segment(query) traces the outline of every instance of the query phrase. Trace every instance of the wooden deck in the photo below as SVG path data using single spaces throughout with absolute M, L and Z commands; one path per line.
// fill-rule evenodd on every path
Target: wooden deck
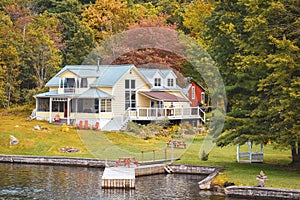
M 191 107 L 171 108 L 154 108 L 141 107 L 137 108 L 131 109 L 130 108 L 126 111 L 123 117 L 124 121 L 128 120 L 131 121 L 137 121 L 142 120 L 140 121 L 155 120 L 160 120 L 167 119 L 172 120 L 193 119 L 198 119 L 202 121 L 203 122 L 205 122 L 205 113 L 201 108 L 197 107 Z
M 110 168 L 105 168 L 102 178 L 102 184 L 101 182 L 102 188 L 124 188 L 126 189 L 135 188 L 135 170 L 134 168 L 122 167 L 108 167 Z

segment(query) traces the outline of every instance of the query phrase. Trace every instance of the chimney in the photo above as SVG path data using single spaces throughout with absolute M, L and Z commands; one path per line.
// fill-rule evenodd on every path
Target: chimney
M 100 67 L 101 61 L 101 57 L 98 57 L 97 60 L 97 72 L 98 72 Z

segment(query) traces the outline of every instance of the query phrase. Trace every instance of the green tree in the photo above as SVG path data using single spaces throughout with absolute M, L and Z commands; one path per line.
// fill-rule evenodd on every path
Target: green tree
M 299 101 L 300 93 L 300 58 L 299 60 L 300 51 L 299 47 L 289 40 L 284 37 L 283 39 L 276 39 L 272 37 L 271 38 L 276 47 L 276 53 L 268 56 L 267 65 L 270 72 L 267 77 L 261 80 L 259 86 L 260 97 L 259 106 L 253 115 L 257 118 L 263 116 L 264 119 L 268 119 L 265 124 L 267 124 L 269 128 L 264 136 L 267 140 L 266 136 L 279 147 L 284 149 L 289 148 L 291 149 L 292 159 L 292 163 L 300 162 L 300 124 L 299 126 L 300 118 L 300 105 Z
M 34 79 L 35 83 L 38 88 L 43 88 L 46 81 L 47 81 L 60 69 L 61 61 L 61 57 L 60 48 L 64 48 L 61 42 L 61 36 L 58 29 L 58 19 L 53 16 L 49 16 L 48 13 L 44 13 L 36 17 L 26 25 L 26 29 L 24 32 L 24 44 L 22 52 L 22 62 L 24 66 L 25 73 L 34 75 Z
M 0 11 L 0 107 L 10 107 L 10 105 L 18 100 L 18 87 L 21 81 L 17 79 L 20 72 L 19 63 L 19 59 L 17 50 L 15 47 L 16 42 L 15 41 L 15 34 L 13 30 L 13 22 L 11 21 L 9 16 L 4 13 Z
M 296 121 L 290 120 L 286 115 L 282 114 L 282 106 L 295 105 L 296 101 L 289 97 L 297 91 L 297 83 L 299 71 L 296 66 L 299 66 L 298 54 L 299 32 L 297 36 L 297 24 L 299 29 L 299 24 L 297 16 L 299 16 L 299 3 L 282 1 L 249 1 L 226 1 L 219 3 L 208 21 L 212 54 L 218 63 L 227 85 L 227 93 L 229 101 L 229 112 L 225 132 L 218 138 L 218 145 L 222 146 L 239 143 L 242 144 L 249 140 L 259 143 L 265 143 L 271 138 L 276 142 L 276 146 L 285 148 L 289 145 L 292 151 L 293 159 L 294 162 L 299 160 L 297 152 L 298 138 L 299 131 L 297 126 L 298 114 L 291 115 Z M 283 80 L 292 80 L 293 84 L 284 82 Z M 215 26 L 213 27 L 213 20 L 215 20 Z M 291 140 L 286 140 L 288 136 Z M 294 71 L 289 68 L 297 69 Z M 278 129 L 280 126 L 282 130 Z
M 62 28 L 63 28 L 62 33 L 63 40 L 67 46 L 62 50 L 63 58 L 63 66 L 69 64 L 78 64 L 82 63 L 86 56 L 91 50 L 94 46 L 94 38 L 93 31 L 88 27 L 86 23 L 82 22 L 74 13 L 68 12 L 64 12 L 62 13 L 56 14 L 60 21 Z
M 50 13 L 57 13 L 70 12 L 79 17 L 82 12 L 84 7 L 80 1 L 76 0 L 34 0 L 32 3 L 33 11 L 37 13 L 43 13 L 46 11 Z
M 187 29 L 191 36 L 198 40 L 201 45 L 203 46 L 205 45 L 204 38 L 203 34 L 204 34 L 206 27 L 204 23 L 206 18 L 210 16 L 210 14 L 213 9 L 213 5 L 211 2 L 207 1 L 196 0 L 186 6 L 183 14 L 183 26 Z

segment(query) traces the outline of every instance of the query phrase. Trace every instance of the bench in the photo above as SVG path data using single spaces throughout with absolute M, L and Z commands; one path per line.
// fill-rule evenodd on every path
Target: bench
M 173 144 L 175 148 L 180 148 L 181 147 L 186 148 L 186 143 L 182 140 L 169 140 L 167 143 L 167 145 L 168 147 L 172 145 Z
M 135 167 L 138 167 L 138 161 L 133 157 L 121 157 L 123 158 L 119 158 L 116 162 L 116 167 L 118 167 L 119 165 L 128 166 L 126 167 L 130 168 L 130 164 L 133 163 L 137 166 Z

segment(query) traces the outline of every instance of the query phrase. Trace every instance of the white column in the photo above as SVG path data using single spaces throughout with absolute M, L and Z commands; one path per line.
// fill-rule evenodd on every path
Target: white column
M 49 119 L 49 123 L 52 123 L 52 99 L 53 101 L 52 97 L 50 97 L 49 102 L 49 116 L 50 114 Z
M 38 110 L 39 98 L 35 98 L 36 100 L 36 113 Z
M 237 144 L 237 162 L 240 162 L 239 156 L 240 154 L 240 146 L 241 145 Z
M 101 114 L 101 100 L 99 97 L 98 102 L 98 108 L 99 120 L 100 122 Z
M 70 100 L 72 99 L 68 98 L 67 101 L 67 125 L 70 125 Z

